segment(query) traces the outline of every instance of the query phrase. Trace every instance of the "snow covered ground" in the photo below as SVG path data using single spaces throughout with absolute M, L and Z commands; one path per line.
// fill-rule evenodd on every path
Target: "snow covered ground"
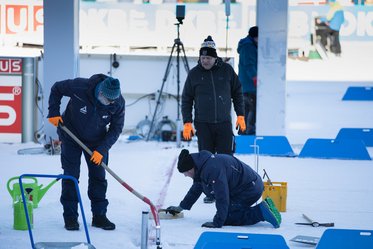
M 161 220 L 161 241 L 164 249 L 189 249 L 194 247 L 201 233 L 205 231 L 274 234 L 282 235 L 290 248 L 311 248 L 288 240 L 298 235 L 321 236 L 326 228 L 294 225 L 295 222 L 305 222 L 302 213 L 320 222 L 334 222 L 336 228 L 355 229 L 372 229 L 373 225 L 373 165 L 373 161 L 309 159 L 261 156 L 259 162 L 259 174 L 265 169 L 273 181 L 288 182 L 287 211 L 281 214 L 283 221 L 279 229 L 275 229 L 268 223 L 262 222 L 252 226 L 233 227 L 227 226 L 220 229 L 201 228 L 201 224 L 212 219 L 215 212 L 215 204 L 204 204 L 201 198 L 190 211 L 184 211 L 185 218 L 174 220 Z M 334 138 L 341 127 L 373 128 L 373 102 L 344 102 L 340 100 L 349 85 L 373 85 L 373 75 L 371 71 L 373 49 L 361 51 L 362 45 L 342 43 L 343 51 L 342 58 L 332 58 L 327 61 L 316 60 L 305 62 L 297 60 L 288 60 L 288 73 L 286 126 L 287 136 L 297 154 L 307 138 Z M 191 185 L 191 179 L 179 174 L 175 168 L 176 159 L 181 149 L 171 142 L 128 142 L 126 137 L 121 137 L 110 152 L 109 167 L 127 183 L 158 206 L 177 205 Z M 118 227 L 113 232 L 90 227 L 91 219 L 90 206 L 87 194 L 87 170 L 84 161 L 81 168 L 80 189 L 82 195 L 92 243 L 96 248 L 124 249 L 140 248 L 142 211 L 148 211 L 149 207 L 119 184 L 113 177 L 107 175 L 109 185 L 107 194 L 109 199 L 108 216 Z M 61 174 L 59 156 L 39 155 L 17 155 L 19 149 L 41 146 L 34 144 L 2 144 L 0 146 L 1 169 L 0 180 L 0 249 L 11 249 L 30 248 L 29 232 L 13 230 L 13 211 L 11 198 L 6 188 L 6 183 L 11 177 L 26 173 Z M 86 241 L 81 221 L 81 231 L 68 232 L 63 227 L 62 208 L 59 202 L 60 184 L 56 184 L 46 194 L 34 212 L 34 238 L 36 242 L 49 241 Z M 236 156 L 253 167 L 255 160 L 253 155 Z M 197 152 L 196 142 L 182 144 L 192 152 Z M 150 239 L 155 239 L 153 220 L 149 220 Z M 39 179 L 39 183 L 47 184 L 53 179 Z M 156 248 L 151 240 L 148 248 Z M 369 148 L 369 153 L 373 158 L 373 149 Z

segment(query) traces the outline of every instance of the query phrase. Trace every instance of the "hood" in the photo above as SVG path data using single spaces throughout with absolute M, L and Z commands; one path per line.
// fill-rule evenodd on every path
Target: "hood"
M 192 153 L 190 154 L 196 166 L 196 175 L 200 175 L 201 170 L 202 170 L 207 160 L 213 155 L 211 152 L 204 150 L 203 150 L 198 153 Z
M 237 49 L 237 51 L 240 55 L 241 50 L 245 47 L 249 45 L 252 45 L 257 46 L 257 45 L 253 38 L 249 36 L 248 36 L 244 38 L 239 41 Z

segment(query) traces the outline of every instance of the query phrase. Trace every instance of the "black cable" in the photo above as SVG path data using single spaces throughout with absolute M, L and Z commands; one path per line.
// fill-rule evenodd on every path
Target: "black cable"
M 133 102 L 129 104 L 125 105 L 125 107 L 129 107 L 135 104 L 142 99 L 148 97 L 154 96 L 156 94 L 147 94 L 145 95 L 144 95 L 140 97 Z

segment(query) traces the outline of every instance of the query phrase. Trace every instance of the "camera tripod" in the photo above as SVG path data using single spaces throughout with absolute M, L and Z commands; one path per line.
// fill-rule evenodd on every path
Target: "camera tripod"
M 180 147 L 181 141 L 181 136 L 180 103 L 180 53 L 182 52 L 182 58 L 186 72 L 189 73 L 189 67 L 187 59 L 185 52 L 184 46 L 180 39 L 180 34 L 179 30 L 181 22 L 176 23 L 177 27 L 177 37 L 174 41 L 173 47 L 172 47 L 163 79 L 160 91 L 158 97 L 156 101 L 156 106 L 154 111 L 146 141 L 150 139 L 154 125 L 155 120 L 160 103 L 160 100 L 162 96 L 164 86 L 170 71 L 172 64 L 172 60 L 174 51 L 176 51 L 176 58 L 177 80 L 177 93 L 176 97 L 177 107 L 177 118 L 176 137 L 177 147 Z

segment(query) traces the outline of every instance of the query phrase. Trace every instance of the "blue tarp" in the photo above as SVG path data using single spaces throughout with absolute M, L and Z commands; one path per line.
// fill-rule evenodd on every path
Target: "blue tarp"
M 342 100 L 359 101 L 373 101 L 373 88 L 371 87 L 349 87 L 346 92 L 342 99 Z
M 295 155 L 289 143 L 288 139 L 284 136 L 258 136 L 243 135 L 235 137 L 236 145 L 236 154 L 256 154 L 255 149 L 258 149 L 260 155 L 281 156 L 291 157 Z
M 367 150 L 365 144 L 361 140 L 355 139 L 325 139 L 310 138 L 306 142 L 299 155 L 300 158 L 311 158 L 334 159 L 339 159 L 362 160 L 371 160 L 370 156 Z
M 203 232 L 199 238 L 194 248 L 195 249 L 240 249 L 244 248 L 257 249 L 266 249 L 270 248 L 283 249 L 289 249 L 284 239 L 281 235 L 263 234 L 236 233 L 218 232 Z
M 363 230 L 341 229 L 328 229 L 324 231 L 324 232 L 316 248 L 317 249 L 373 249 L 373 230 Z
M 337 139 L 357 139 L 362 140 L 367 147 L 373 147 L 373 128 L 341 128 L 336 138 Z

